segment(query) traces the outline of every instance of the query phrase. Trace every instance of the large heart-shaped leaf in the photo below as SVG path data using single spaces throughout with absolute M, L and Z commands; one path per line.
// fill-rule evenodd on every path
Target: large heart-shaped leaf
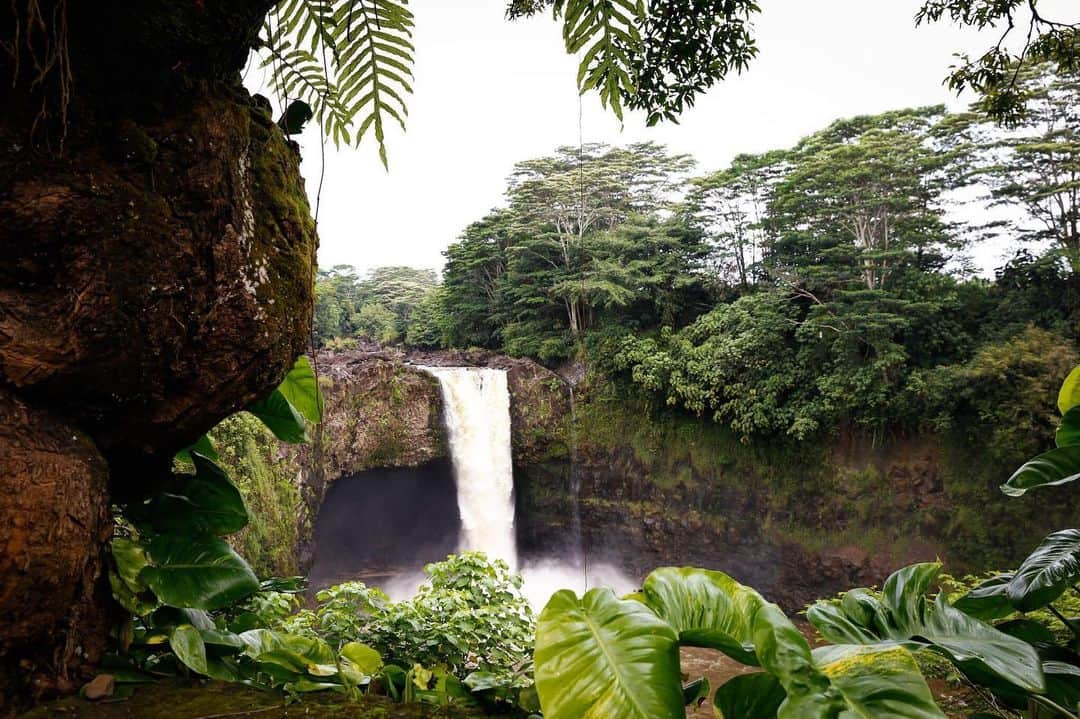
M 302 355 L 296 361 L 293 366 L 277 389 L 294 408 L 308 421 L 316 424 L 322 420 L 324 404 L 317 378 L 314 373 L 307 357 Z
M 536 685 L 545 719 L 580 719 L 584 717 L 619 717 L 623 719 L 677 719 L 685 716 L 682 693 L 676 632 L 646 606 L 636 601 L 618 599 L 608 588 L 591 589 L 580 599 L 568 589 L 556 592 L 540 614 L 536 631 L 535 660 Z
M 935 703 L 928 686 L 910 652 L 899 646 L 868 646 L 834 645 L 813 650 L 813 658 L 819 668 L 829 679 L 832 689 L 843 698 L 844 712 L 832 716 L 850 717 L 887 717 L 897 719 L 944 719 L 945 715 Z
M 248 524 L 249 516 L 242 495 L 225 472 L 212 461 L 196 452 L 191 454 L 196 471 L 194 475 L 175 475 L 172 485 L 159 493 L 147 507 L 138 511 L 157 531 L 168 532 L 225 535 L 238 531 Z
M 270 395 L 249 405 L 246 410 L 264 423 L 280 441 L 293 444 L 302 443 L 309 441 L 306 420 L 279 390 L 274 390 Z
M 366 683 L 382 669 L 383 661 L 378 651 L 367 645 L 357 642 L 348 642 L 341 648 L 339 653 L 341 657 L 340 666 L 341 673 L 351 684 L 356 685 Z
M 1056 448 L 1033 458 L 1020 467 L 1000 489 L 1006 494 L 1015 497 L 1021 496 L 1031 489 L 1046 486 L 1057 486 L 1077 480 L 1080 476 L 1080 445 L 1069 445 Z
M 220 609 L 259 590 L 259 582 L 247 563 L 222 539 L 209 535 L 188 536 L 175 534 L 163 534 L 153 540 L 148 547 L 148 553 L 153 565 L 144 568 L 139 575 L 162 601 L 173 606 L 211 610 Z
M 786 698 L 786 694 L 778 679 L 771 674 L 763 672 L 755 672 L 734 677 L 718 688 L 714 696 L 714 705 L 722 719 L 775 719 L 780 706 Z
M 169 638 L 170 647 L 178 659 L 191 670 L 203 675 L 208 672 L 206 647 L 199 629 L 190 624 L 185 624 L 177 627 L 170 633 Z
M 1080 405 L 1080 365 L 1072 370 L 1063 383 L 1059 391 L 1057 405 L 1061 414 L 1065 415 L 1073 408 Z
M 1026 691 L 1041 692 L 1045 686 L 1038 656 L 1029 644 L 1004 633 L 950 605 L 942 593 L 934 603 L 928 602 L 923 594 L 941 569 L 939 564 L 920 564 L 896 572 L 886 582 L 880 605 L 870 614 L 863 611 L 856 615 L 846 609 L 843 604 L 817 603 L 808 612 L 808 619 L 827 640 L 840 644 L 901 643 L 912 648 L 927 647 L 945 655 L 967 674 L 996 676 Z
M 1006 593 L 1009 600 L 1018 610 L 1026 612 L 1041 608 L 1058 598 L 1063 592 L 1080 581 L 1080 529 L 1066 529 L 1052 534 L 1045 538 L 1038 548 L 1024 560 L 1006 587 Z
M 644 582 L 641 597 L 650 608 L 677 631 L 681 645 L 717 649 L 742 663 L 757 666 L 758 662 L 754 652 L 752 620 L 755 612 L 766 602 L 756 591 L 740 584 L 724 573 L 700 569 L 667 567 L 654 570 Z

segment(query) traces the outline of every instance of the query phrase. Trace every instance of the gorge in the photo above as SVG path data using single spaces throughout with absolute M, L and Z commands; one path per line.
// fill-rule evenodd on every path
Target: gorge
M 995 496 L 1002 477 L 996 466 L 965 453 L 955 436 L 896 436 L 879 442 L 853 433 L 794 447 L 746 445 L 720 428 L 687 415 L 648 407 L 625 392 L 589 377 L 575 377 L 575 411 L 571 413 L 571 383 L 535 362 L 483 352 L 325 352 L 319 357 L 328 415 L 311 445 L 289 450 L 270 445 L 263 450 L 283 467 L 283 481 L 299 481 L 304 509 L 300 512 L 296 571 L 311 569 L 313 587 L 355 577 L 374 584 L 405 569 L 415 572 L 461 547 L 488 549 L 499 541 L 462 542 L 463 468 L 446 420 L 464 409 L 447 401 L 440 379 L 472 394 L 473 409 L 490 406 L 480 390 L 481 377 L 488 390 L 505 380 L 514 502 L 514 544 L 528 583 L 531 569 L 551 572 L 568 586 L 583 584 L 582 555 L 592 583 L 619 582 L 620 572 L 635 581 L 656 566 L 691 564 L 724 570 L 791 610 L 849 586 L 878 584 L 890 571 L 906 563 L 941 558 L 957 576 L 982 565 L 987 557 L 1002 567 L 1029 548 L 1040 530 L 1074 511 L 1067 500 L 1036 516 L 1026 504 L 1005 502 Z M 489 461 L 480 468 L 481 482 L 503 473 Z M 500 521 L 484 525 L 484 531 L 506 532 L 505 506 Z M 508 496 L 505 488 L 482 498 L 498 504 Z M 483 444 L 494 436 L 480 432 L 471 438 Z M 984 521 L 968 521 L 977 507 Z

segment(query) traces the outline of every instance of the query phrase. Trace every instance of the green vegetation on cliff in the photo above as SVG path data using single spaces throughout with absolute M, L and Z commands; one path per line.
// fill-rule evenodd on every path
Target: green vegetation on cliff
M 295 457 L 283 451 L 282 446 L 258 419 L 244 412 L 226 419 L 213 430 L 210 436 L 220 456 L 219 462 L 240 490 L 250 513 L 250 523 L 239 532 L 230 537 L 231 542 L 259 576 L 289 576 L 299 573 L 297 550 L 301 536 L 310 530 L 299 526 L 302 501 L 298 484 L 300 469 Z

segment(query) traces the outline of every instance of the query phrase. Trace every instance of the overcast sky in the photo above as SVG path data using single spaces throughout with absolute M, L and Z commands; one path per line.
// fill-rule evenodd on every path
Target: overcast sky
M 409 100 L 408 131 L 388 137 L 390 170 L 384 171 L 372 140 L 336 151 L 328 145 L 319 222 L 321 267 L 350 263 L 363 270 L 382 265 L 401 264 L 440 269 L 442 251 L 471 222 L 501 203 L 506 178 L 515 162 L 549 153 L 557 146 L 578 143 L 578 97 L 575 86 L 576 61 L 564 53 L 559 26 L 548 15 L 512 23 L 503 19 L 505 0 L 414 0 L 416 58 L 415 94 Z M 763 11 L 754 24 L 761 53 L 747 72 L 715 86 L 678 124 L 646 128 L 641 116 L 628 116 L 623 127 L 589 94 L 583 99 L 583 140 L 617 144 L 651 139 L 697 158 L 701 172 L 722 168 L 735 154 L 785 147 L 836 118 L 941 102 L 959 110 L 970 98 L 956 99 L 941 83 L 957 50 L 980 51 L 992 38 L 944 24 L 916 29 L 912 21 L 920 0 L 762 0 Z M 311 127 L 302 139 L 303 167 L 313 205 L 319 177 L 319 137 Z M 258 86 L 258 71 L 250 72 L 247 84 Z M 1050 9 L 1068 4 L 1070 0 L 1042 3 Z

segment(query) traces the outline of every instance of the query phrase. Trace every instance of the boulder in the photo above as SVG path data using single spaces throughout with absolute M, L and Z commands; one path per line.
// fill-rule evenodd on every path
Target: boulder
M 111 533 L 106 464 L 89 437 L 46 411 L 34 409 L 0 388 L 0 526 L 5 527 L 0 537 L 0 708 L 14 704 L 16 698 L 75 687 L 70 678 L 81 673 L 82 665 L 97 660 L 104 647 L 107 623 L 102 599 L 108 592 L 102 581 L 103 547 Z

